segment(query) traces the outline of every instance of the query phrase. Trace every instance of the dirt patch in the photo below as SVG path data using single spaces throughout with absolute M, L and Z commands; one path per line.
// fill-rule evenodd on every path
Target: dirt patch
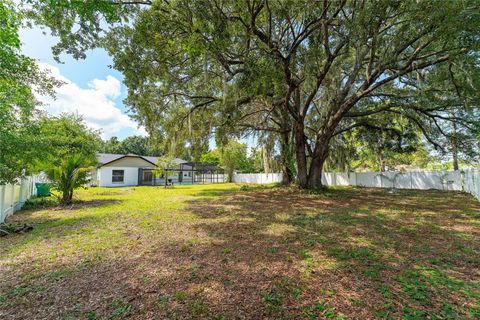
M 99 258 L 71 260 L 64 264 L 58 257 L 43 272 L 32 277 L 22 273 L 22 265 L 18 264 L 15 273 L 0 270 L 3 279 L 0 285 L 0 318 L 5 319 L 99 318 L 166 319 L 426 319 L 437 317 L 475 319 L 480 311 L 480 224 L 478 203 L 465 194 L 433 191 L 401 191 L 395 194 L 375 189 L 353 189 L 331 190 L 321 194 L 312 194 L 294 189 L 275 188 L 233 193 L 208 191 L 212 196 L 197 198 L 177 196 L 171 198 L 186 202 L 186 207 L 172 212 L 152 212 L 152 215 L 168 215 L 168 220 L 148 221 L 149 229 L 141 229 L 145 221 L 134 215 L 125 228 L 136 232 L 120 233 L 128 245 L 106 249 L 107 254 Z

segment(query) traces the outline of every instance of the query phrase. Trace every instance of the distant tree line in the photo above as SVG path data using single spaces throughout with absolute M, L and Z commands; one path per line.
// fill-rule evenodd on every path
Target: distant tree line
M 129 136 L 124 139 L 119 141 L 117 137 L 111 137 L 110 139 L 102 141 L 102 142 L 98 151 L 102 153 L 123 154 L 133 154 L 145 156 L 161 156 L 165 154 L 160 148 L 153 146 L 149 138 L 142 136 Z

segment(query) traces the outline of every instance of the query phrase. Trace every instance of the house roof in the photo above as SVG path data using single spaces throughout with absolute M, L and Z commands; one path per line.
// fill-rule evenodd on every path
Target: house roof
M 97 153 L 97 157 L 98 163 L 102 166 L 113 162 L 123 158 L 128 157 L 140 158 L 154 165 L 156 165 L 158 158 L 159 157 L 143 156 L 132 154 L 113 154 L 101 153 Z M 184 160 L 179 158 L 174 158 L 174 161 L 179 164 L 186 163 L 188 162 Z
M 144 156 L 141 157 L 145 159 L 148 161 L 152 162 L 156 164 L 158 159 L 158 157 Z M 173 161 L 174 161 L 178 164 L 186 163 L 188 162 L 184 160 L 179 158 L 174 158 Z

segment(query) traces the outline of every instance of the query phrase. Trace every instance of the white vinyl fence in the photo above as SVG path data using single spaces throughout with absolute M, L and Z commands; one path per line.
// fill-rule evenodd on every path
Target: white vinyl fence
M 390 188 L 394 187 L 400 189 L 420 189 L 424 190 L 428 189 L 449 190 L 462 190 L 463 180 L 463 173 L 460 171 L 413 171 L 409 172 L 367 172 L 357 173 L 353 172 L 347 173 L 324 173 L 322 179 L 324 183 L 329 186 L 346 186 L 348 185 L 357 186 L 384 188 Z
M 247 173 L 245 174 L 234 174 L 233 177 L 233 182 L 238 183 L 249 183 L 264 184 L 277 183 L 281 182 L 282 178 L 282 174 L 280 173 L 267 173 L 269 174 L 261 173 Z
M 479 201 L 480 199 L 480 172 L 477 170 L 466 170 L 463 176 L 463 191 L 464 191 L 471 194 L 477 198 Z
M 0 185 L 0 223 L 4 222 L 4 221 L 8 216 L 21 209 L 26 200 L 36 193 L 35 183 L 40 181 L 40 178 L 36 176 L 32 177 L 27 177 L 23 179 L 17 184 Z
M 364 172 L 358 173 L 354 172 L 342 173 L 334 173 L 324 172 L 322 178 L 323 183 L 328 186 L 358 186 L 382 188 L 392 188 L 395 182 L 395 188 L 402 189 L 431 189 L 464 191 L 473 195 L 480 200 L 480 172 L 477 170 L 467 170 L 463 171 L 422 171 L 400 172 Z M 233 180 L 235 183 L 255 183 L 264 184 L 281 182 L 282 177 L 282 173 L 272 173 L 268 174 L 256 173 L 254 174 L 235 174 Z

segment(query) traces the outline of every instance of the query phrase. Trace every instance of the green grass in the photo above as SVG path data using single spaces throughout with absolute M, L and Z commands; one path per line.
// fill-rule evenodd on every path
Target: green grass
M 29 208 L 9 218 L 10 223 L 27 223 L 33 225 L 34 231 L 0 239 L 0 319 L 8 314 L 18 318 L 70 318 L 75 319 L 176 318 L 231 319 L 237 317 L 283 319 L 476 319 L 480 313 L 480 285 L 478 275 L 480 268 L 480 205 L 471 197 L 460 193 L 432 191 L 402 191 L 390 195 L 386 190 L 341 188 L 312 193 L 288 188 L 218 184 L 174 187 L 96 188 L 79 191 L 73 206 L 63 208 L 48 199 L 30 201 Z
M 2 260 L 20 255 L 34 257 L 41 267 L 31 266 L 32 276 L 38 270 L 43 272 L 47 264 L 56 262 L 59 258 L 87 262 L 101 260 L 108 255 L 109 250 L 118 250 L 117 253 L 127 254 L 129 250 L 120 250 L 136 243 L 138 235 L 145 237 L 162 229 L 168 223 L 194 220 L 196 215 L 185 210 L 186 200 L 196 197 L 203 198 L 213 194 L 219 194 L 233 191 L 238 188 L 227 185 L 215 185 L 214 189 L 210 186 L 184 186 L 166 189 L 159 187 L 155 188 L 143 187 L 111 189 L 94 188 L 78 191 L 79 199 L 72 207 L 65 210 L 53 210 L 47 209 L 31 212 L 23 212 L 22 217 L 26 218 L 34 226 L 34 230 L 22 237 L 7 239 L 10 243 L 0 249 Z

